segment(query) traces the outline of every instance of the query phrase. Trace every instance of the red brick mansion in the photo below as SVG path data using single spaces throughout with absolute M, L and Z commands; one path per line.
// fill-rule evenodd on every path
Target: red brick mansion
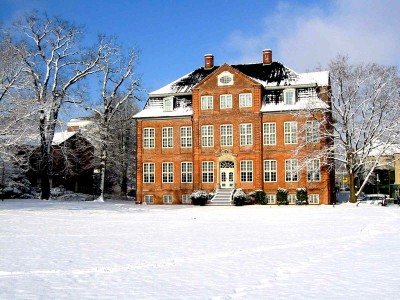
M 200 190 L 214 192 L 223 190 L 232 191 L 239 188 L 247 193 L 258 190 L 264 190 L 268 204 L 275 204 L 277 188 L 287 189 L 289 204 L 295 204 L 297 188 L 307 188 L 309 204 L 330 204 L 334 190 L 334 180 L 333 173 L 319 156 L 309 155 L 325 147 L 331 142 L 320 135 L 321 119 L 330 117 L 329 72 L 297 73 L 278 62 L 272 61 L 272 50 L 264 50 L 262 54 L 262 62 L 254 64 L 228 65 L 214 66 L 214 55 L 206 55 L 204 66 L 149 94 L 149 98 L 143 110 L 134 116 L 137 121 L 137 200 L 152 204 L 181 204 L 190 203 L 190 196 L 193 191 Z M 314 106 L 313 114 L 301 114 L 311 102 Z

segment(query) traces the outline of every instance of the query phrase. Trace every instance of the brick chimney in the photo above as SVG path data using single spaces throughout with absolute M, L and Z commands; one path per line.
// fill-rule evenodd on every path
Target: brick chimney
M 210 69 L 214 67 L 214 56 L 211 54 L 206 54 L 205 57 L 205 69 Z
M 263 50 L 263 63 L 264 65 L 268 65 L 272 63 L 272 50 L 270 49 L 267 49 Z

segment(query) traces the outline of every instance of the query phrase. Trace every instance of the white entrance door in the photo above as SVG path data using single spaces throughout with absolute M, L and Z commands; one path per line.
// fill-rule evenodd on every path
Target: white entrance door
M 224 161 L 220 163 L 220 184 L 221 188 L 234 188 L 234 163 L 230 161 Z

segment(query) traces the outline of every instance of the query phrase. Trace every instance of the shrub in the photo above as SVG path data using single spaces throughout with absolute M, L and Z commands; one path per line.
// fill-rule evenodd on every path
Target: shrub
M 198 191 L 194 191 L 190 196 L 191 201 L 192 199 L 192 204 L 195 205 L 205 206 L 206 202 L 207 204 L 208 197 L 207 193 L 204 191 L 200 190 Z
M 289 204 L 288 197 L 288 193 L 287 189 L 282 188 L 278 188 L 277 193 L 277 204 L 280 205 L 287 205 Z
M 307 189 L 305 188 L 299 188 L 297 189 L 296 190 L 296 199 L 297 197 L 296 204 L 299 205 L 306 205 L 308 204 L 307 195 Z
M 243 206 L 245 202 L 247 196 L 246 196 L 245 192 L 241 189 L 237 189 L 233 195 L 234 204 L 237 206 Z
M 268 204 L 266 202 L 265 196 L 266 194 L 265 192 L 261 190 L 258 190 L 254 192 L 255 205 L 256 204 L 264 205 Z

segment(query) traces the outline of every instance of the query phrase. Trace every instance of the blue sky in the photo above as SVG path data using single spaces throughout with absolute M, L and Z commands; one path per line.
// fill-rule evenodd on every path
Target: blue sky
M 338 54 L 348 54 L 353 62 L 375 62 L 383 64 L 400 66 L 399 52 L 400 46 L 400 19 L 398 15 L 400 8 L 400 0 L 327 0 L 323 1 L 309 0 L 286 1 L 270 0 L 221 0 L 217 1 L 205 0 L 200 1 L 180 0 L 173 1 L 165 0 L 67 0 L 63 1 L 49 0 L 0 0 L 0 24 L 5 25 L 25 12 L 34 9 L 56 15 L 86 26 L 87 37 L 94 42 L 99 33 L 117 36 L 126 47 L 134 46 L 141 50 L 139 70 L 142 74 L 143 86 L 148 91 L 154 90 L 178 78 L 203 65 L 204 61 L 204 54 L 211 53 L 215 55 L 215 64 L 260 62 L 263 49 L 270 48 L 273 52 L 273 59 L 281 62 L 295 71 L 302 72 L 314 69 L 319 66 L 326 68 L 328 62 Z

